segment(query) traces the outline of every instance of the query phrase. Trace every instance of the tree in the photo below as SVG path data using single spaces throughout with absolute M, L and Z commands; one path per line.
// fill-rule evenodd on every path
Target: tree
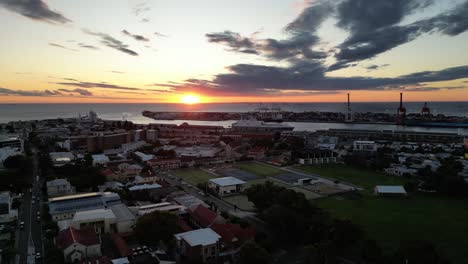
M 180 230 L 177 224 L 178 217 L 176 215 L 169 213 L 156 211 L 152 213 L 147 214 L 138 219 L 136 224 L 135 233 L 138 239 L 142 242 L 153 246 L 157 246 L 159 241 L 162 241 L 168 244 L 172 238 L 174 234 L 178 233 Z
M 5 168 L 12 169 L 18 169 L 28 165 L 30 164 L 26 164 L 27 162 L 26 158 L 22 155 L 13 155 L 15 156 L 10 156 L 5 159 L 3 164 Z
M 271 263 L 271 258 L 268 252 L 263 248 L 257 244 L 253 242 L 246 242 L 242 247 L 240 251 L 239 258 L 239 263 L 242 264 L 266 264 Z

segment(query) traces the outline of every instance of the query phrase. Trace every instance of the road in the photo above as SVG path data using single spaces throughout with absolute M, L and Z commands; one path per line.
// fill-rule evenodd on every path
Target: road
M 32 186 L 31 190 L 26 190 L 20 207 L 18 219 L 18 223 L 24 222 L 24 228 L 20 229 L 19 230 L 17 245 L 19 256 L 19 263 L 22 264 L 38 263 L 41 261 L 36 261 L 35 255 L 38 253 L 43 257 L 43 244 L 41 222 L 37 220 L 38 213 L 41 209 L 43 196 L 41 187 L 43 182 L 43 179 L 39 177 L 40 172 L 39 171 L 37 152 L 33 149 L 33 167 L 31 180 Z

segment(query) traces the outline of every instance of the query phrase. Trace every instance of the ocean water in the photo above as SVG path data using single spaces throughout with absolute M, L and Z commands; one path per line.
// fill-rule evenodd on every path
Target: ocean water
M 225 112 L 248 112 L 260 107 L 279 107 L 283 110 L 296 112 L 313 111 L 321 111 L 338 112 L 345 111 L 346 103 L 275 103 L 271 104 L 245 103 L 220 103 L 189 105 L 175 104 L 156 104 L 0 104 L 0 123 L 22 120 L 41 120 L 39 119 L 76 117 L 80 114 L 85 115 L 91 110 L 95 111 L 100 118 L 111 120 L 128 120 L 139 124 L 158 123 L 170 123 L 179 124 L 183 122 L 188 122 L 192 124 L 199 124 L 220 125 L 228 127 L 235 121 L 186 121 L 182 120 L 168 121 L 158 121 L 142 116 L 141 112 L 145 110 L 154 111 L 174 111 Z M 287 123 L 295 127 L 295 130 L 303 130 L 314 131 L 318 129 L 339 128 L 402 130 L 432 132 L 447 132 L 464 134 L 468 135 L 468 129 L 412 127 L 404 127 L 393 125 L 355 124 L 327 123 Z M 432 113 L 459 116 L 468 116 L 468 102 L 429 102 Z M 386 102 L 382 103 L 352 103 L 351 106 L 354 112 L 369 112 L 394 113 L 398 106 L 398 102 Z M 407 113 L 419 112 L 424 102 L 406 102 Z

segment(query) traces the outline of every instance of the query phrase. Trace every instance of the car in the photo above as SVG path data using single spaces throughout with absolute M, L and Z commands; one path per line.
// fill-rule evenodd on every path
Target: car
M 41 219 L 41 217 L 40 216 L 36 216 L 38 217 L 36 218 L 39 223 Z
M 40 211 L 37 211 L 37 216 L 40 216 Z
M 36 259 L 40 259 L 41 257 L 41 253 L 37 252 L 39 253 L 36 253 L 35 257 Z
M 32 200 L 31 203 L 34 204 L 35 204 L 35 200 Z
M 25 224 L 24 221 L 21 221 L 19 227 L 21 228 L 19 229 L 24 229 Z

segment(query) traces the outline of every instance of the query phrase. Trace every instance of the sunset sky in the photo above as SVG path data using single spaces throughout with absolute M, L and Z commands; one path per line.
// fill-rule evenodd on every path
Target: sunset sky
M 0 103 L 90 103 L 213 102 L 333 102 L 346 100 L 345 94 L 350 92 L 354 101 L 397 101 L 402 90 L 407 101 L 468 101 L 468 0 L 310 0 L 238 0 L 234 1 L 212 0 L 186 1 L 132 0 L 0 0 Z

